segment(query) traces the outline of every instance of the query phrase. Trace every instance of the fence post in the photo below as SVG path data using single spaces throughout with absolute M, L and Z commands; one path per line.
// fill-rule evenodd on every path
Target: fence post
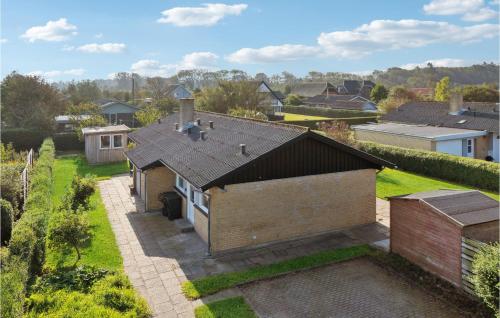
M 21 179 L 23 190 L 23 210 L 25 205 L 28 193 L 29 181 L 29 174 L 31 169 L 33 165 L 33 149 L 30 149 L 30 150 L 27 155 L 26 160 L 26 164 L 21 174 Z

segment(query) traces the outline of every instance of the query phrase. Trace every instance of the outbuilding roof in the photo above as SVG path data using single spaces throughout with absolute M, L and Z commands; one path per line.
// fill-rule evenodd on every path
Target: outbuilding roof
M 175 123 L 179 123 L 179 114 L 176 113 L 164 119 L 159 123 L 154 123 L 128 135 L 136 144 L 135 148 L 126 152 L 126 156 L 140 169 L 147 169 L 158 164 L 163 164 L 183 177 L 196 187 L 204 190 L 221 178 L 290 142 L 295 141 L 305 136 L 316 135 L 325 143 L 329 143 L 334 147 L 370 162 L 376 167 L 392 166 L 392 164 L 361 151 L 312 132 L 302 127 L 248 119 L 213 113 L 194 111 L 194 118 L 200 119 L 200 125 L 194 125 L 189 133 L 185 131 L 181 132 L 175 130 Z M 245 154 L 241 153 L 240 144 L 246 144 Z M 205 131 L 205 138 L 201 139 L 201 131 Z M 213 130 L 210 126 L 209 121 L 213 122 Z
M 380 123 L 376 124 L 368 124 L 351 126 L 355 130 L 377 132 L 386 134 L 406 136 L 410 137 L 426 139 L 437 141 L 459 139 L 477 137 L 486 135 L 487 131 L 481 131 L 444 127 L 440 127 L 421 125 L 416 125 L 396 123 Z
M 434 208 L 438 212 L 444 214 L 463 227 L 492 221 L 499 220 L 499 202 L 491 198 L 476 190 L 435 190 L 437 191 L 422 192 L 408 195 L 392 197 L 389 199 L 395 199 L 418 200 L 424 202 Z
M 113 126 L 97 127 L 88 127 L 82 128 L 82 131 L 83 135 L 98 134 L 106 134 L 115 133 L 126 132 L 131 131 L 129 127 L 125 125 L 111 125 Z
M 314 96 L 323 94 L 327 89 L 335 90 L 335 87 L 331 84 L 327 82 L 308 82 L 304 83 L 300 83 L 295 85 L 291 88 L 291 94 L 295 94 L 301 96 L 308 97 L 312 97 Z

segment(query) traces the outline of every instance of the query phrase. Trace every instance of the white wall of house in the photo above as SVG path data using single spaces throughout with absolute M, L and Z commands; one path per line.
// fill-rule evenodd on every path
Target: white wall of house
M 436 151 L 450 154 L 460 156 L 462 156 L 462 139 L 456 139 L 452 140 L 436 141 Z
M 495 162 L 499 162 L 500 160 L 500 140 L 498 135 L 494 134 L 493 133 L 491 137 L 492 139 L 491 156 L 493 157 Z

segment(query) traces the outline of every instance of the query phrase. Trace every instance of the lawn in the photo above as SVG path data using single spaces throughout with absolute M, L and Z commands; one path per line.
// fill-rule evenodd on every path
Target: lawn
M 312 120 L 323 120 L 332 119 L 327 117 L 314 116 L 297 114 L 289 113 L 283 113 L 285 122 L 286 121 L 293 121 Z
M 229 298 L 196 307 L 195 310 L 195 317 L 198 318 L 255 318 L 256 316 L 250 306 L 244 301 L 243 297 L 232 297 L 234 298 Z
M 253 281 L 272 277 L 291 272 L 315 267 L 346 260 L 361 256 L 366 255 L 372 250 L 368 245 L 359 245 L 351 247 L 322 252 L 314 254 L 280 262 L 273 264 L 256 266 L 246 270 L 209 276 L 191 281 L 187 281 L 182 284 L 182 290 L 186 297 L 190 299 L 197 299 L 204 296 L 209 295 L 228 288 L 234 287 L 241 284 Z
M 381 172 L 377 174 L 377 178 L 376 187 L 377 197 L 384 199 L 391 196 L 401 195 L 424 191 L 428 191 L 442 189 L 474 189 L 470 187 L 433 178 L 423 176 L 398 170 L 386 168 Z M 499 194 L 489 191 L 482 191 L 483 193 L 499 201 Z
M 82 257 L 79 264 L 91 265 L 112 270 L 122 269 L 122 259 L 104 206 L 101 199 L 98 189 L 92 196 L 90 201 L 91 207 L 89 214 L 89 218 L 92 229 L 92 238 L 89 243 L 82 251 Z M 60 157 L 55 160 L 54 173 L 53 196 L 54 206 L 58 206 L 71 183 L 72 179 L 75 174 L 83 175 L 90 174 L 96 175 L 99 180 L 106 179 L 113 175 L 128 172 L 128 168 L 126 162 L 115 163 L 95 166 L 88 165 L 84 157 L 76 155 Z M 64 254 L 51 249 L 47 247 L 46 266 L 51 267 L 58 265 L 68 266 L 73 264 L 76 257 L 76 252 Z

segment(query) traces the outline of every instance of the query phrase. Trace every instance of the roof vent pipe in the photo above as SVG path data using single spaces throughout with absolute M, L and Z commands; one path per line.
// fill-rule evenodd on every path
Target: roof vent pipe
M 213 121 L 209 121 L 209 125 L 210 129 L 214 129 L 214 122 Z
M 196 121 L 197 126 L 201 126 L 201 119 L 199 118 L 197 118 Z
M 203 140 L 207 139 L 206 138 L 206 132 L 204 131 L 200 131 L 200 138 Z
M 179 123 L 175 123 L 175 130 L 178 131 L 179 131 Z
M 188 135 L 191 134 L 192 130 L 192 128 L 190 127 L 187 128 L 187 133 Z
M 247 154 L 246 153 L 246 144 L 241 144 L 239 145 L 240 147 L 240 153 L 243 155 Z
M 161 118 L 157 118 L 159 119 L 157 120 L 158 124 L 161 124 Z

